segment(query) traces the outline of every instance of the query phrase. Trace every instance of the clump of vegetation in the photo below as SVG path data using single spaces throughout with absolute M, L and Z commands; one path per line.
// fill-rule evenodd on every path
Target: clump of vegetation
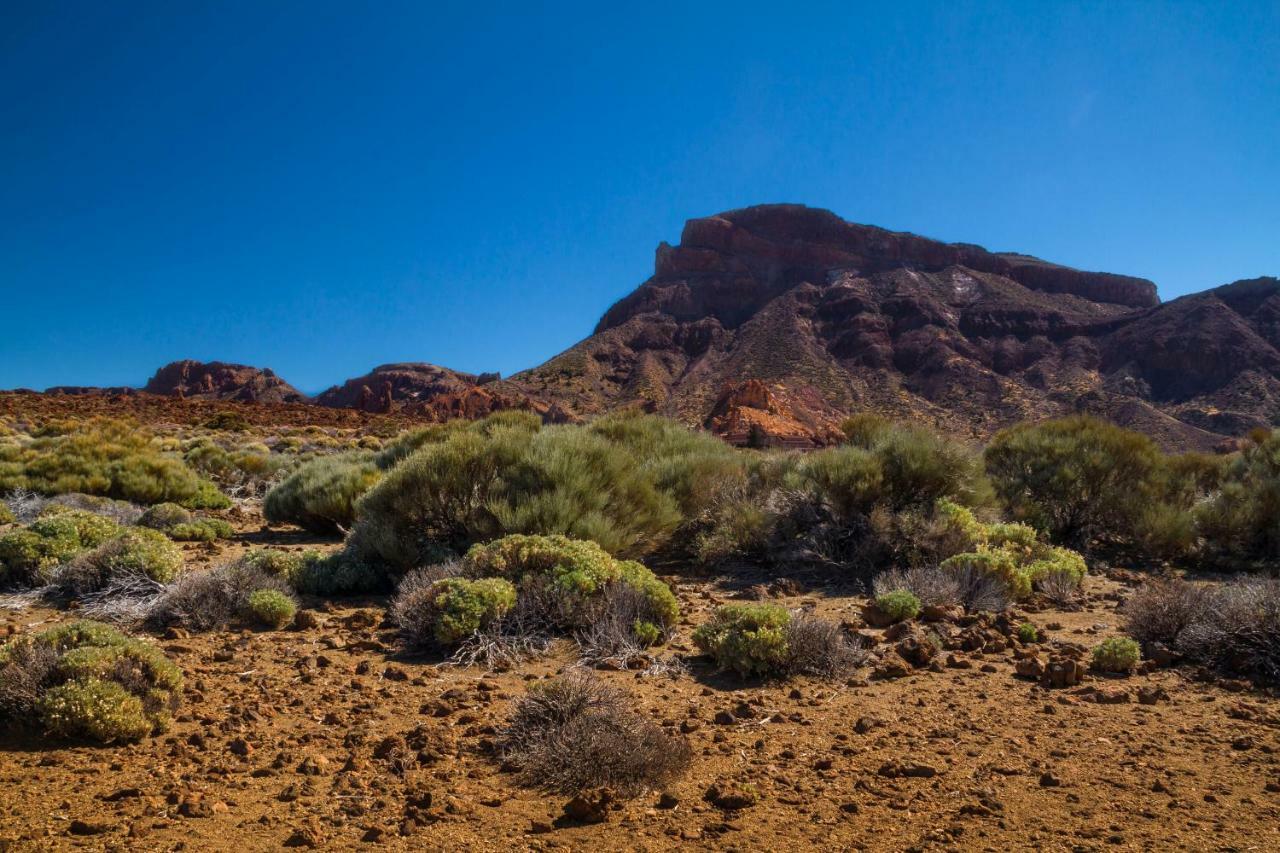
M 1221 473 L 1220 487 L 1212 498 L 1198 503 L 1196 518 L 1198 531 L 1205 540 L 1205 556 L 1213 564 L 1227 569 L 1268 570 L 1274 575 L 1280 562 L 1280 431 L 1260 433 Z
M 710 621 L 698 627 L 692 639 L 700 650 L 714 659 L 719 667 L 731 670 L 744 677 L 776 675 L 783 671 L 788 660 L 788 652 L 786 631 L 791 619 L 790 613 L 783 607 L 764 604 L 730 604 L 718 608 Z
M 406 575 L 391 606 L 391 613 L 400 631 L 403 642 L 412 649 L 451 648 L 471 635 L 506 615 L 516 603 L 516 589 L 511 583 L 500 578 L 485 578 L 470 580 L 460 577 L 440 577 L 435 573 L 428 570 Z
M 158 449 L 148 431 L 130 422 L 100 418 L 87 421 L 47 426 L 25 441 L 0 444 L 0 492 L 28 489 L 48 495 L 73 492 L 111 497 L 147 505 L 169 501 L 191 508 L 221 508 L 229 506 L 229 501 L 213 483 L 199 476 L 181 460 Z
M 1166 580 L 1147 583 L 1133 594 L 1125 604 L 1126 630 L 1150 649 L 1159 643 L 1192 660 L 1233 675 L 1245 676 L 1263 684 L 1280 683 L 1280 580 L 1245 577 L 1215 586 L 1203 585 L 1183 580 Z
M 211 518 L 201 518 L 188 523 L 176 525 L 167 533 L 173 541 L 210 542 L 220 539 L 228 539 L 234 537 L 234 529 L 231 524 L 221 519 Z
M 537 589 L 539 594 L 550 597 L 554 613 L 547 614 L 559 627 L 567 629 L 583 628 L 594 622 L 599 612 L 602 594 L 610 584 L 623 584 L 633 589 L 646 601 L 648 620 L 662 628 L 673 625 L 679 614 L 679 604 L 670 588 L 655 577 L 651 571 L 638 562 L 615 559 L 597 543 L 560 536 L 521 535 L 517 534 L 472 547 L 464 558 L 462 569 L 468 577 L 502 577 L 524 588 Z
M 302 554 L 297 567 L 289 576 L 289 582 L 299 593 L 324 597 L 343 597 L 384 591 L 390 587 L 390 581 L 386 572 L 380 567 L 365 560 L 350 547 L 327 555 L 312 551 Z
M 38 518 L 25 528 L 11 531 L 0 536 L 0 584 L 26 586 L 36 585 L 47 581 L 54 570 L 74 557 L 119 535 L 122 529 L 111 520 L 86 511 L 54 505 L 45 507 Z
M 0 502 L 0 526 L 3 526 L 16 523 L 18 519 L 6 503 Z
M 1025 622 L 1018 626 L 1018 636 L 1021 643 L 1028 644 L 1032 644 L 1039 641 L 1039 631 L 1033 623 Z
M 269 521 L 294 523 L 308 530 L 325 535 L 340 534 L 352 529 L 356 515 L 356 502 L 383 476 L 372 455 L 364 451 L 321 457 L 304 463 L 268 492 L 264 504 L 264 514 Z
M 874 600 L 876 608 L 892 622 L 899 622 L 915 618 L 921 612 L 921 601 L 911 592 L 904 589 L 897 589 L 876 596 Z
M 139 576 L 159 584 L 169 583 L 182 571 L 184 563 L 181 549 L 162 533 L 148 528 L 131 527 L 94 549 L 82 554 L 60 568 L 50 580 L 63 595 L 76 597 L 102 589 L 116 579 L 129 576 Z
M 263 588 L 250 593 L 247 600 L 247 608 L 253 619 L 259 624 L 269 628 L 278 630 L 292 623 L 297 613 L 297 603 L 291 596 L 277 589 Z
M 163 502 L 148 508 L 136 522 L 140 526 L 155 529 L 167 533 L 179 525 L 191 523 L 195 517 L 193 513 L 184 507 L 172 502 Z
M 104 743 L 136 740 L 166 728 L 181 699 L 182 672 L 156 647 L 128 638 L 106 625 L 81 621 L 49 630 L 32 637 L 22 637 L 0 646 L 0 719 L 14 725 L 36 724 L 50 736 Z
M 687 769 L 692 753 L 686 741 L 667 735 L 660 727 L 634 711 L 635 699 L 623 691 L 610 687 L 586 672 L 572 672 L 557 679 L 533 686 L 517 704 L 502 738 L 502 752 L 508 762 L 517 767 L 525 784 L 569 795 L 606 786 L 621 796 L 633 796 L 647 789 L 663 786 L 682 776 Z
M 1092 662 L 1094 667 L 1103 672 L 1120 674 L 1132 672 L 1141 658 L 1141 649 L 1136 641 L 1127 637 L 1112 637 L 1105 640 L 1092 650 Z
M 200 632 L 221 629 L 233 624 L 258 622 L 250 600 L 255 593 L 273 591 L 293 603 L 289 584 L 282 575 L 264 570 L 252 557 L 252 553 L 240 560 L 202 572 L 185 573 L 165 587 L 149 608 L 146 620 L 155 627 L 177 626 Z

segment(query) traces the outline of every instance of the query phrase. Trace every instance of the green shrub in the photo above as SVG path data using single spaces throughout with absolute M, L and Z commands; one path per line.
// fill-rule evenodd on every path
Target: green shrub
M 675 623 L 679 613 L 678 603 L 671 590 L 639 562 L 616 560 L 595 542 L 571 539 L 563 536 L 540 536 L 515 534 L 484 544 L 477 544 L 468 551 L 462 568 L 468 577 L 501 577 L 523 587 L 536 584 L 540 591 L 551 595 L 556 602 L 557 619 L 564 628 L 586 627 L 595 615 L 595 603 L 608 584 L 618 582 L 633 588 L 643 596 L 653 619 L 665 628 Z
M 111 520 L 86 511 L 61 507 L 50 507 L 25 529 L 15 530 L 0 536 L 0 583 L 30 585 L 46 581 L 52 570 L 78 555 L 120 534 L 121 528 Z
M 4 503 L 0 501 L 0 526 L 17 523 L 17 519 L 10 508 Z
M 730 604 L 718 608 L 711 620 L 698 628 L 693 637 L 695 643 L 702 652 L 713 658 L 720 667 L 732 670 L 742 676 L 766 676 L 780 673 L 786 666 L 789 651 L 786 632 L 791 616 L 785 608 L 772 605 L 754 604 Z
M 447 577 L 431 580 L 416 574 L 406 577 L 392 606 L 392 612 L 405 643 L 412 648 L 449 647 L 454 646 L 487 625 L 503 617 L 516 604 L 516 588 L 509 582 L 499 578 L 486 578 L 471 580 L 459 577 Z
M 1052 547 L 1042 552 L 1040 556 L 1026 565 L 1023 571 L 1034 587 L 1039 588 L 1041 580 L 1056 575 L 1062 575 L 1072 579 L 1076 588 L 1082 583 L 1087 571 L 1087 566 L 1083 557 L 1075 551 L 1059 547 Z
M 895 590 L 880 595 L 875 598 L 875 606 L 884 614 L 895 623 L 915 618 L 921 611 L 921 601 L 912 593 L 905 590 Z
M 1020 641 L 1025 644 L 1030 644 L 1038 642 L 1039 638 L 1039 634 L 1038 630 L 1034 624 L 1029 622 L 1025 622 L 1019 625 L 1018 632 L 1018 636 Z
M 221 519 L 209 518 L 203 518 L 187 523 L 179 524 L 170 529 L 168 534 L 172 540 L 179 541 L 209 542 L 221 539 L 228 539 L 234 536 L 234 529 L 231 524 Z
M 53 580 L 64 594 L 78 596 L 104 588 L 115 578 L 131 575 L 143 575 L 158 583 L 167 583 L 175 579 L 183 568 L 182 550 L 161 532 L 147 528 L 131 527 L 94 549 L 80 555 L 59 570 Z
M 1021 424 L 999 432 L 985 451 L 986 466 L 997 493 L 1010 514 L 1048 533 L 1055 542 L 1084 547 L 1100 536 L 1131 537 L 1142 510 L 1160 496 L 1164 482 L 1164 458 L 1153 442 L 1144 436 L 1089 416 L 1075 416 L 1036 424 Z
M 276 589 L 259 589 L 249 595 L 247 603 L 248 610 L 253 619 L 263 626 L 277 630 L 291 624 L 297 612 L 297 604 L 290 596 Z
M 18 725 L 37 724 L 52 736 L 106 743 L 135 740 L 166 728 L 181 698 L 182 673 L 160 650 L 146 643 L 129 639 L 111 627 L 93 622 L 78 622 L 52 629 L 32 637 L 18 638 L 0 647 L 0 714 L 8 723 Z
M 268 575 L 288 580 L 294 577 L 302 571 L 304 564 L 322 559 L 323 555 L 317 551 L 295 552 L 272 548 L 261 548 L 249 551 L 240 559 L 246 564 Z
M 389 587 L 389 578 L 380 567 L 370 564 L 348 548 L 325 556 L 314 551 L 303 555 L 295 568 L 289 576 L 289 582 L 299 593 L 324 597 L 342 597 L 384 591 Z
M 662 639 L 664 631 L 658 626 L 651 622 L 643 620 L 635 620 L 632 625 L 632 630 L 634 635 L 641 644 L 647 647 L 657 645 Z
M 943 561 L 940 568 L 956 577 L 971 573 L 997 580 L 1004 588 L 1009 597 L 1015 599 L 1025 598 L 1031 591 L 1031 580 L 1028 574 L 1019 568 L 1016 556 L 1006 551 L 979 551 L 955 555 Z
M 1112 637 L 1105 640 L 1093 649 L 1092 660 L 1093 666 L 1100 671 L 1112 673 L 1127 673 L 1133 670 L 1139 661 L 1141 652 L 1139 644 L 1133 639 L 1126 637 Z
M 381 479 L 381 473 L 370 453 L 361 452 L 319 458 L 303 464 L 267 494 L 264 504 L 264 514 L 269 521 L 294 523 L 319 534 L 334 534 L 349 530 L 355 521 L 356 501 Z
M 1197 507 L 1197 522 L 1204 539 L 1209 560 L 1228 569 L 1267 569 L 1273 572 L 1280 561 L 1280 431 L 1262 434 L 1224 469 L 1221 475 L 1221 487 L 1215 496 Z
M 0 493 L 20 489 L 29 489 L 45 494 L 81 493 L 106 496 L 146 504 L 170 501 L 194 508 L 221 508 L 229 505 L 229 500 L 210 482 L 201 478 L 180 460 L 164 454 L 152 443 L 150 433 L 134 424 L 115 420 L 96 418 L 61 429 L 45 430 L 25 444 L 9 446 L 0 452 Z
M 165 502 L 149 507 L 138 520 L 137 525 L 162 531 L 167 533 L 177 526 L 190 523 L 194 518 L 193 514 L 185 508 L 175 503 Z

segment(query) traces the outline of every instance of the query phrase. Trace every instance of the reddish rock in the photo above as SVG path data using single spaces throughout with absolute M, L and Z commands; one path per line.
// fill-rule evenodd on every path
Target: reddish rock
M 171 363 L 159 369 L 143 388 L 144 392 L 183 399 L 232 400 L 247 402 L 280 403 L 306 402 L 308 397 L 273 373 L 270 369 L 218 362 L 202 363 L 191 359 Z

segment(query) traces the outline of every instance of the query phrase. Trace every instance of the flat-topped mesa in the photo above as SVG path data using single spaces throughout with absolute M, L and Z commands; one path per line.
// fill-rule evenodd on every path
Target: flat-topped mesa
M 145 392 L 188 399 L 229 400 L 248 402 L 307 402 L 307 396 L 279 377 L 271 369 L 219 362 L 202 363 L 194 360 L 181 360 L 170 363 L 159 369 L 143 388 Z
M 828 211 L 795 204 L 760 205 L 687 221 L 678 246 L 661 243 L 656 255 L 654 276 L 637 291 L 615 304 L 598 324 L 596 332 L 619 325 L 639 313 L 661 311 L 681 320 L 712 314 L 730 329 L 749 318 L 765 303 L 804 281 L 820 285 L 847 270 L 865 275 L 897 269 L 937 271 L 954 266 L 1000 275 L 1038 292 L 1073 294 L 1089 300 L 1133 308 L 1149 308 L 1160 304 L 1154 283 L 1144 279 L 1107 273 L 1086 272 L 1014 253 L 993 253 L 973 244 L 945 243 L 916 235 L 848 222 Z

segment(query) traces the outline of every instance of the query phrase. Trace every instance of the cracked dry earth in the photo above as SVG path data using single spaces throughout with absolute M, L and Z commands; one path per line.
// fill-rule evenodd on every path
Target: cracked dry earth
M 846 681 L 745 684 L 716 674 L 692 653 L 689 635 L 715 605 L 736 594 L 726 583 L 675 578 L 687 617 L 670 652 L 688 657 L 689 671 L 676 677 L 609 671 L 599 675 L 632 691 L 641 710 L 691 742 L 694 759 L 682 780 L 611 809 L 603 823 L 577 825 L 561 819 L 568 798 L 519 786 L 491 752 L 511 704 L 533 682 L 573 664 L 570 646 L 508 672 L 488 672 L 396 656 L 393 632 L 382 625 L 384 599 L 313 605 L 317 619 L 307 629 L 154 638 L 187 672 L 184 704 L 171 731 L 138 744 L 105 748 L 56 745 L 10 735 L 0 742 L 0 849 L 269 850 L 288 846 L 323 849 L 539 850 L 800 849 L 1280 850 L 1280 702 L 1236 684 L 1194 679 L 1189 671 L 1168 669 L 1052 690 L 1015 676 L 1018 643 L 996 640 L 977 651 L 945 650 L 930 665 L 884 680 L 869 669 Z M 1125 585 L 1091 576 L 1083 610 L 1025 613 L 1053 643 L 1090 645 L 1117 629 Z M 811 605 L 828 617 L 856 622 L 864 599 L 812 584 L 808 592 L 776 599 L 787 606 Z M 37 630 L 71 615 L 41 608 L 0 611 L 0 633 Z M 706 799 L 711 786 L 753 786 L 759 801 L 738 810 L 723 810 Z M 881 651 L 894 646 L 874 630 L 863 629 Z M 226 557 L 194 549 L 193 557 L 210 561 Z M 934 630 L 954 637 L 957 626 L 938 625 Z

